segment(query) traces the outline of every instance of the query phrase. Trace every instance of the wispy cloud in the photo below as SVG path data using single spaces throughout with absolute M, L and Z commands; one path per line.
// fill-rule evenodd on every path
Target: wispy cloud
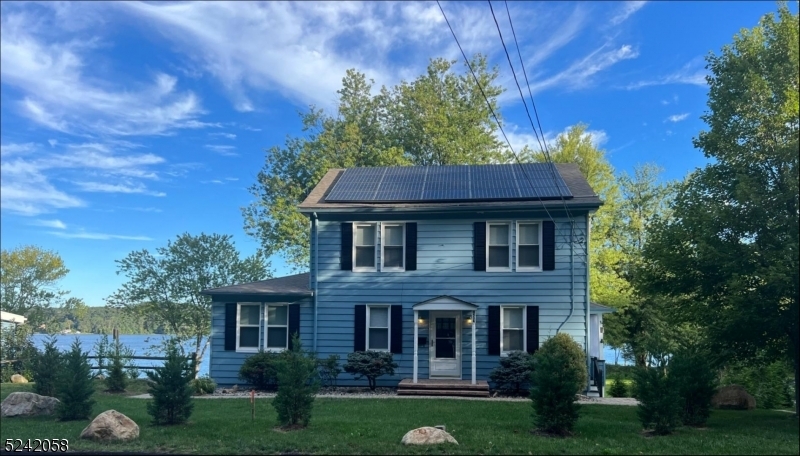
M 220 180 L 216 179 L 212 180 L 199 181 L 202 183 L 205 184 L 224 184 L 224 182 Z
M 135 235 L 134 236 L 128 235 L 120 235 L 104 233 L 88 232 L 83 231 L 73 232 L 66 232 L 52 231 L 47 233 L 61 238 L 72 239 L 103 240 L 122 240 L 145 241 L 151 241 L 155 239 L 147 236 Z
M 707 71 L 701 65 L 699 59 L 694 59 L 679 70 L 665 76 L 652 79 L 647 79 L 631 83 L 624 87 L 626 90 L 637 90 L 645 87 L 661 85 L 676 84 L 685 84 L 703 86 L 707 85 L 706 79 Z
M 0 145 L 0 156 L 5 158 L 13 155 L 24 154 L 34 151 L 36 149 L 36 145 L 33 143 L 26 143 L 22 144 L 16 143 L 10 143 L 8 144 Z
M 575 62 L 566 69 L 555 75 L 548 78 L 531 84 L 531 90 L 536 93 L 555 86 L 567 89 L 574 89 L 586 87 L 591 83 L 591 77 L 597 73 L 602 71 L 621 61 L 635 58 L 639 55 L 638 51 L 630 45 L 623 45 L 618 48 L 610 49 L 608 44 L 600 47 L 585 57 Z
M 204 146 L 207 149 L 224 156 L 234 156 L 239 155 L 235 151 L 236 147 L 229 145 L 212 145 L 208 144 Z
M 73 182 L 78 186 L 81 191 L 88 192 L 117 193 L 123 193 L 132 194 L 134 193 L 162 197 L 166 196 L 166 193 L 162 192 L 149 191 L 145 186 L 140 183 L 138 184 L 125 184 L 119 183 L 113 184 L 109 183 L 95 182 L 87 181 L 89 182 Z
M 60 229 L 65 229 L 68 227 L 63 222 L 57 219 L 49 220 L 38 219 L 31 222 L 33 225 L 46 227 Z
M 648 2 L 644 1 L 625 1 L 622 5 L 612 18 L 610 19 L 609 24 L 611 26 L 616 26 L 627 20 L 628 18 L 642 8 Z
M 220 132 L 212 132 L 214 133 L 209 133 L 209 136 L 214 137 L 223 137 L 229 139 L 236 139 L 237 135 L 236 134 Z
M 689 113 L 684 113 L 680 114 L 677 114 L 669 116 L 665 121 L 666 122 L 667 121 L 675 123 L 685 120 L 691 114 Z

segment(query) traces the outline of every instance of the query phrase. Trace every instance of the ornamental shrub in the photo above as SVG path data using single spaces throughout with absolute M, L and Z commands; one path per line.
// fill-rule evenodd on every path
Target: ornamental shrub
M 94 391 L 94 385 L 87 353 L 82 351 L 80 341 L 76 338 L 71 346 L 71 350 L 64 355 L 64 361 L 57 377 L 56 396 L 60 401 L 56 410 L 57 417 L 63 421 L 89 419 L 95 402 L 92 398 Z
M 717 376 L 709 361 L 709 354 L 696 348 L 684 348 L 676 353 L 670 361 L 668 373 L 675 384 L 680 397 L 681 413 L 681 421 L 688 426 L 703 426 L 710 416 L 711 402 L 717 387 Z
M 213 394 L 217 386 L 216 382 L 207 375 L 194 379 L 190 383 L 191 387 L 195 395 Z
M 343 367 L 345 372 L 353 374 L 356 380 L 363 378 L 367 378 L 370 389 L 374 391 L 376 387 L 376 379 L 381 376 L 386 375 L 394 375 L 394 370 L 398 367 L 397 363 L 393 361 L 393 357 L 390 352 L 376 351 L 359 351 L 348 354 L 347 361 Z
M 278 415 L 279 422 L 284 426 L 292 426 L 299 425 L 306 427 L 310 420 L 315 395 L 319 387 L 317 379 L 317 365 L 315 356 L 303 349 L 299 335 L 295 333 L 292 337 L 292 348 L 281 353 L 277 365 L 278 391 L 272 403 Z
M 574 427 L 579 417 L 579 406 L 576 402 L 576 395 L 587 387 L 588 376 L 585 352 L 570 336 L 564 333 L 560 333 L 545 342 L 533 356 L 533 372 L 531 376 L 532 385 L 530 395 L 534 411 L 533 415 L 535 423 L 540 431 L 557 435 L 569 435 Z
M 662 435 L 670 434 L 680 423 L 681 405 L 679 392 L 676 383 L 672 377 L 667 375 L 666 368 L 666 362 L 658 362 L 654 367 L 639 367 L 634 371 L 635 385 L 634 389 L 635 395 L 639 402 L 637 409 L 638 418 L 645 429 L 652 429 L 655 434 Z
M 107 376 L 104 381 L 108 392 L 119 393 L 126 391 L 128 379 L 124 370 L 122 350 L 122 344 L 118 341 L 114 341 L 112 348 L 107 354 L 109 362 L 108 365 Z
M 613 382 L 610 388 L 608 389 L 608 393 L 613 397 L 628 397 L 629 392 L 627 386 L 624 382 L 625 378 L 621 370 L 616 370 L 612 377 Z
M 340 360 L 340 356 L 337 354 L 331 354 L 327 359 L 317 361 L 320 379 L 323 386 L 336 386 L 338 377 L 342 371 L 342 369 L 339 364 Z
M 194 371 L 190 367 L 188 359 L 183 355 L 178 345 L 174 340 L 170 340 L 167 349 L 167 358 L 164 365 L 146 373 L 150 383 L 149 392 L 153 398 L 147 405 L 147 411 L 153 418 L 153 423 L 157 425 L 168 424 L 179 424 L 188 420 L 193 410 L 192 388 L 189 386 L 194 376 Z
M 277 353 L 260 350 L 259 352 L 247 358 L 240 368 L 239 374 L 239 378 L 259 390 L 274 390 L 277 385 L 277 365 L 279 354 Z
M 506 357 L 500 357 L 499 366 L 492 370 L 489 376 L 491 381 L 495 384 L 497 389 L 507 394 L 518 396 L 523 390 L 530 388 L 530 377 L 533 370 L 533 359 L 531 355 L 522 351 L 512 351 Z
M 22 374 L 26 379 L 36 381 L 34 365 L 39 354 L 32 341 L 32 337 L 33 331 L 30 325 L 24 324 L 14 326 L 5 328 L 0 328 L 0 360 L 6 361 L 0 364 L 0 382 L 6 383 L 11 381 L 11 376 L 15 374 Z
M 33 392 L 40 395 L 45 396 L 55 397 L 57 393 L 58 376 L 59 376 L 62 368 L 64 356 L 56 347 L 56 341 L 55 337 L 51 335 L 46 340 L 42 351 L 37 353 L 33 358 L 32 367 L 34 379 Z

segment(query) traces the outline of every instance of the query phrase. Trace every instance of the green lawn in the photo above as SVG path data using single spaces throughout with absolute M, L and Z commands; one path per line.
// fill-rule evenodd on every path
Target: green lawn
M 60 423 L 49 417 L 25 419 L 3 419 L 0 429 L 0 443 L 8 439 L 65 438 L 70 440 L 70 449 L 117 451 L 184 452 L 232 454 L 273 453 L 409 454 L 689 454 L 799 454 L 798 419 L 787 413 L 759 410 L 746 412 L 714 411 L 707 429 L 681 428 L 675 435 L 664 437 L 645 437 L 637 420 L 635 407 L 594 405 L 584 406 L 575 437 L 564 439 L 533 436 L 528 432 L 532 428 L 529 402 L 466 401 L 441 399 L 322 399 L 316 400 L 311 426 L 302 431 L 280 432 L 275 430 L 276 416 L 269 399 L 257 399 L 255 421 L 251 422 L 249 399 L 197 399 L 190 424 L 169 427 L 154 427 L 149 424 L 145 400 L 98 393 L 95 414 L 112 408 L 124 413 L 140 425 L 141 438 L 131 443 L 106 445 L 76 440 L 88 421 Z M 445 424 L 448 430 L 459 442 L 460 446 L 404 447 L 399 443 L 404 433 L 417 426 Z M 0 399 L 14 391 L 30 390 L 30 385 L 1 384 Z

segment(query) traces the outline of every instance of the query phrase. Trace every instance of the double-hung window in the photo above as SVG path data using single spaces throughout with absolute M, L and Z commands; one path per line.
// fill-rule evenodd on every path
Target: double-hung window
M 487 232 L 487 271 L 507 271 L 511 270 L 510 259 L 510 223 L 493 223 L 489 222 Z
M 260 334 L 260 322 L 261 304 L 257 303 L 239 303 L 237 309 L 237 320 L 236 351 L 245 352 L 257 352 L 259 348 Z
M 367 335 L 366 346 L 368 350 L 389 351 L 390 347 L 390 306 L 367 306 L 367 313 L 366 317 L 367 325 Z
M 405 247 L 404 243 L 405 235 L 405 224 L 383 223 L 382 226 L 383 232 L 381 246 L 382 244 L 382 271 L 403 271 L 405 267 L 404 259 L 405 255 Z
M 501 353 L 506 353 L 512 351 L 523 351 L 526 349 L 525 344 L 525 307 L 502 306 L 501 309 L 501 329 L 502 333 L 501 340 Z
M 519 222 L 517 225 L 517 271 L 541 271 L 541 227 L 539 222 Z
M 354 252 L 353 271 L 376 271 L 376 224 L 370 223 L 368 224 L 354 224 Z
M 269 351 L 282 351 L 288 347 L 288 306 L 282 305 L 275 306 L 271 305 L 266 307 L 266 320 L 265 324 L 266 330 L 265 350 Z

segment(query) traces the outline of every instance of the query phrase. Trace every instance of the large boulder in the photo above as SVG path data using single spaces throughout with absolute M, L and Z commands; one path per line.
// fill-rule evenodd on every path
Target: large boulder
M 458 442 L 448 433 L 444 430 L 432 427 L 421 427 L 407 432 L 402 438 L 401 443 L 405 445 L 424 445 L 446 443 L 452 443 L 458 445 Z
M 98 415 L 80 434 L 80 438 L 99 441 L 126 441 L 135 439 L 139 437 L 139 426 L 132 420 L 123 414 L 113 410 L 108 410 Z
M 756 399 L 746 391 L 745 388 L 739 385 L 730 385 L 718 388 L 712 399 L 712 406 L 718 409 L 751 410 L 756 408 Z
M 23 375 L 17 374 L 15 374 L 11 376 L 11 382 L 21 384 L 28 383 L 28 381 Z
M 52 415 L 60 402 L 58 399 L 29 392 L 12 392 L 0 405 L 0 417 L 30 416 Z

